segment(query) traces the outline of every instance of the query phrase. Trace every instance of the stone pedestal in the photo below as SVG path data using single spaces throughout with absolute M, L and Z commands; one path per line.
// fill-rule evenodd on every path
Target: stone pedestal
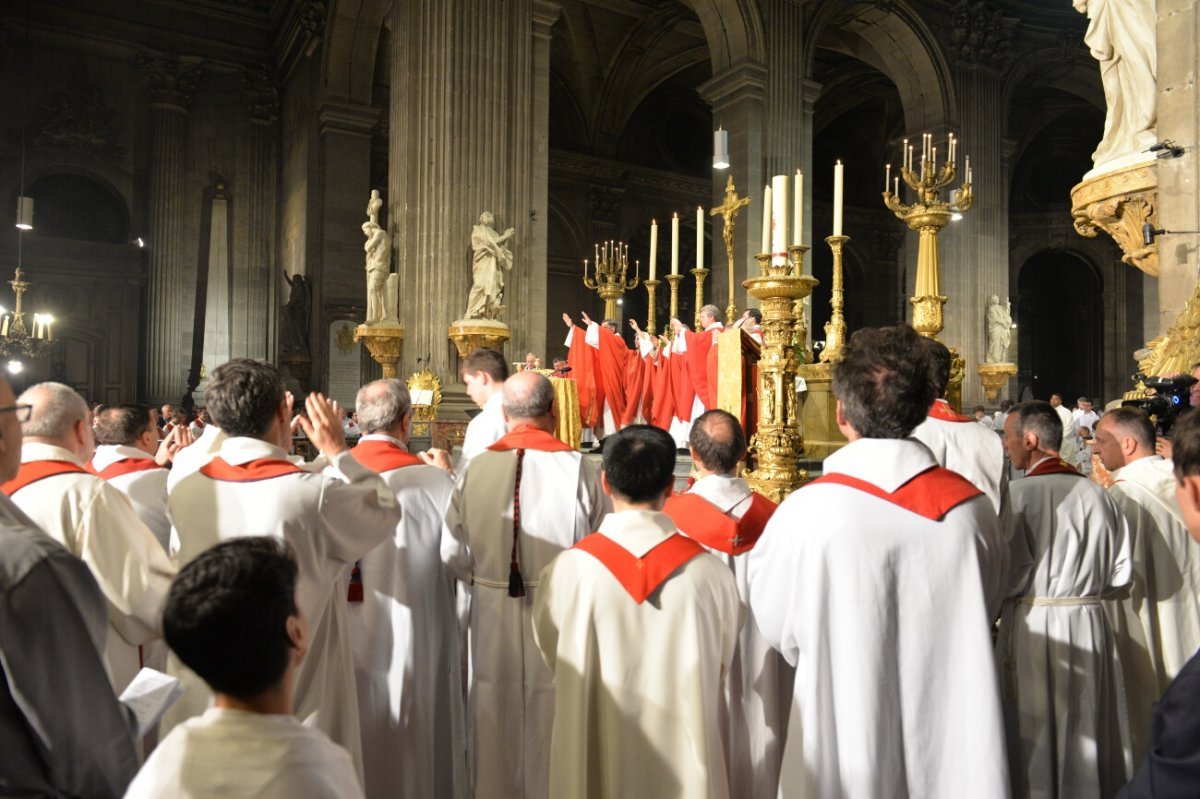
M 1159 257 L 1157 241 L 1145 245 L 1142 226 L 1146 223 L 1158 228 L 1157 201 L 1157 163 L 1151 162 L 1136 165 L 1090 178 L 1075 186 L 1071 191 L 1072 209 L 1075 230 L 1083 236 L 1094 237 L 1101 231 L 1110 236 L 1122 249 L 1124 262 L 1152 276 L 1159 276 Z
M 403 326 L 389 322 L 374 324 L 361 324 L 355 329 L 354 339 L 364 344 L 373 357 L 382 367 L 384 378 L 394 378 L 398 376 L 398 363 L 404 338 L 405 331 Z
M 830 363 L 804 364 L 797 369 L 797 376 L 805 381 L 805 390 L 799 392 L 800 424 L 804 442 L 804 457 L 809 460 L 822 460 L 838 450 L 848 442 L 838 428 L 836 417 L 836 401 L 831 390 L 832 371 L 834 364 Z
M 986 398 L 990 403 L 998 400 L 1001 391 L 1005 386 L 1010 378 L 1015 377 L 1018 371 L 1017 365 L 1012 363 L 983 363 L 978 366 L 978 370 Z
M 458 320 L 449 326 L 448 334 L 450 339 L 454 344 L 460 358 L 464 358 L 475 349 L 486 348 L 502 352 L 504 344 L 511 338 L 510 327 L 502 322 L 491 320 L 475 319 L 473 320 Z

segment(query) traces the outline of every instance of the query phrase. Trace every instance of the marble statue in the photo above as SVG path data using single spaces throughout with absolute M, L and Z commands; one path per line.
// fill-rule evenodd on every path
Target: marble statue
M 512 252 L 501 245 L 513 236 L 515 229 L 509 228 L 502 234 L 498 234 L 493 227 L 495 217 L 486 211 L 479 216 L 479 223 L 473 229 L 471 236 L 471 245 L 473 249 L 473 282 L 464 319 L 479 319 L 496 320 L 503 308 L 501 304 L 504 284 L 503 271 L 512 269 Z
M 1094 58 L 1099 62 L 1107 108 L 1103 137 L 1093 156 L 1094 173 L 1103 172 L 1103 167 L 1127 156 L 1134 156 L 1130 163 L 1147 158 L 1142 152 L 1156 142 L 1157 53 L 1156 48 L 1156 0 L 1073 0 L 1073 7 L 1090 20 L 1083 40 Z
M 991 295 L 986 310 L 987 335 L 986 340 L 986 354 L 985 363 L 1004 363 L 1008 362 L 1007 354 L 1011 339 L 1012 320 L 1011 315 L 1011 302 L 1007 301 L 1002 305 L 996 295 Z
M 290 288 L 288 301 L 281 306 L 282 323 L 280 327 L 280 346 L 283 354 L 305 356 L 310 355 L 308 334 L 309 318 L 309 287 L 305 276 L 298 273 L 291 277 L 285 270 L 284 278 Z
M 387 309 L 385 290 L 390 272 L 391 244 L 389 235 L 376 221 L 370 220 L 362 225 L 362 230 L 367 239 L 364 245 L 366 256 L 367 308 L 366 324 L 376 324 L 383 320 Z
M 368 221 L 378 223 L 378 213 L 382 205 L 382 200 L 380 196 L 379 190 L 373 189 L 367 206 L 367 213 Z

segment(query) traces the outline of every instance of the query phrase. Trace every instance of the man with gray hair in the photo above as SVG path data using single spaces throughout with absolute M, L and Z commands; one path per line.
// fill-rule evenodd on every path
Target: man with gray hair
M 701 332 L 693 332 L 677 318 L 671 318 L 670 324 L 675 333 L 670 349 L 671 366 L 675 408 L 669 431 L 680 449 L 687 449 L 693 420 L 706 411 L 716 407 L 717 389 L 717 340 L 724 327 L 720 319 L 720 310 L 714 305 L 709 304 L 702 307 L 697 315 Z
M 350 456 L 381 476 L 404 512 L 391 537 L 362 557 L 355 572 L 360 584 L 352 582 L 349 614 L 362 737 L 366 795 L 413 799 L 463 799 L 466 795 L 464 717 L 453 581 L 440 560 L 440 540 L 445 511 L 454 483 L 447 472 L 433 464 L 440 451 L 408 453 L 412 417 L 410 392 L 399 379 L 381 379 L 361 387 L 356 398 L 356 411 L 363 434 Z
M 530 614 L 540 572 L 556 555 L 597 529 L 608 508 L 595 466 L 553 435 L 556 425 L 553 387 L 547 378 L 535 372 L 519 372 L 505 382 L 502 402 L 509 433 L 471 461 L 452 492 L 442 539 L 442 559 L 472 595 L 470 638 L 470 675 L 467 720 L 469 761 L 472 795 L 477 799 L 548 798 L 550 738 L 554 715 L 553 675 L 543 663 L 533 640 Z
M 1064 430 L 1056 408 L 1046 402 L 1032 401 L 1016 405 L 1006 418 L 1004 442 L 1013 466 L 1026 472 L 1024 477 L 1011 483 L 1012 526 L 1007 596 L 997 642 L 1013 795 L 1112 796 L 1129 777 L 1128 718 L 1119 681 L 1120 667 L 1102 597 L 1129 584 L 1131 574 L 1128 526 L 1112 497 L 1057 456 Z
M 30 416 L 23 426 L 21 465 L 16 478 L 0 487 L 35 523 L 89 566 L 108 603 L 109 631 L 105 653 L 113 686 L 118 693 L 128 685 L 141 666 L 139 647 L 161 637 L 160 610 L 176 570 L 151 530 L 141 521 L 127 497 L 109 483 L 84 469 L 94 452 L 94 434 L 86 401 L 72 389 L 61 383 L 47 382 L 28 388 L 16 402 L 33 406 Z

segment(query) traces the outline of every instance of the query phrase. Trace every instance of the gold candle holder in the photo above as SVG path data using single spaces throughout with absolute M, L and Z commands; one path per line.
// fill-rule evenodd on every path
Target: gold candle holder
M 831 319 L 825 325 L 825 345 L 820 354 L 819 359 L 823 364 L 842 360 L 847 331 L 844 318 L 843 257 L 843 247 L 850 237 L 844 236 L 830 236 L 825 239 L 832 251 L 833 257 L 831 294 Z
M 648 279 L 642 282 L 647 291 L 648 297 L 648 310 L 646 330 L 652 338 L 657 334 L 656 327 L 656 292 L 660 281 Z
M 593 276 L 589 277 L 585 274 L 582 279 L 585 286 L 590 289 L 596 291 L 605 304 L 604 319 L 614 319 L 618 317 L 617 302 L 626 291 L 634 289 L 640 282 L 635 270 L 635 276 L 627 279 L 628 261 L 628 244 L 617 242 L 605 242 L 603 246 L 596 245 L 596 267 Z
M 804 298 L 800 298 L 795 301 L 793 306 L 795 338 L 795 346 L 797 350 L 797 359 L 802 363 L 810 363 L 812 359 L 812 353 L 807 341 L 808 337 L 808 329 L 806 315 L 804 307 Z M 809 247 L 804 245 L 791 245 L 788 249 L 793 275 L 804 275 L 803 264 Z
M 683 280 L 683 276 L 678 274 L 669 274 L 665 277 L 670 286 L 670 318 L 678 318 L 678 291 L 680 282 Z
M 704 268 L 697 268 L 690 271 L 695 280 L 695 308 L 694 329 L 698 331 L 701 330 L 700 319 L 700 310 L 704 305 L 704 280 L 711 270 Z

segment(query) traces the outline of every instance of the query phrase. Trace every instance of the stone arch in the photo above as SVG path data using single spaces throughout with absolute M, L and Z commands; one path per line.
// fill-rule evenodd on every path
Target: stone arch
M 745 61 L 764 63 L 766 59 L 766 39 L 762 16 L 757 0 L 678 0 L 696 14 L 704 30 L 715 73 L 737 63 Z
M 35 200 L 35 231 L 38 236 L 120 244 L 130 244 L 130 216 L 128 203 L 112 183 L 101 176 L 84 169 L 59 167 L 41 170 L 27 177 L 24 193 Z M 14 187 L 10 205 L 15 208 L 17 191 Z
M 843 0 L 824 0 L 814 13 L 805 36 L 806 76 L 812 78 L 817 45 L 826 46 L 857 58 L 873 66 L 889 78 L 899 90 L 904 110 L 905 126 L 908 131 L 937 128 L 951 123 L 956 105 L 950 67 L 933 33 L 918 13 L 905 2 L 897 1 L 885 5 L 865 1 L 848 3 Z M 838 25 L 840 21 L 853 14 L 853 25 Z M 889 46 L 884 48 L 875 47 L 875 41 L 886 41 Z
M 322 87 L 328 95 L 364 105 L 371 105 L 373 84 L 381 29 L 385 24 L 391 3 L 386 0 L 331 0 L 326 26 L 325 45 L 322 49 Z

